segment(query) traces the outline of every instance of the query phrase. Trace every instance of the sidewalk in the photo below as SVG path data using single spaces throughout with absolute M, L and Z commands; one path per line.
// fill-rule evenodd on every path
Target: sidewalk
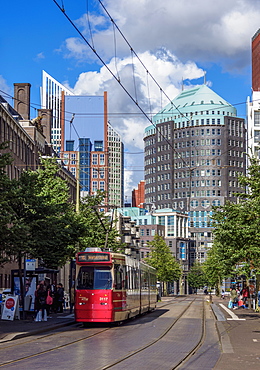
M 217 320 L 216 325 L 219 335 L 221 347 L 221 355 L 217 363 L 214 368 L 216 370 L 242 370 L 247 369 L 256 370 L 260 369 L 260 347 L 260 314 L 251 309 L 237 308 L 239 309 L 228 309 L 229 298 L 223 299 L 213 296 L 213 302 L 211 305 L 212 310 Z
M 15 338 L 24 337 L 45 332 L 65 326 L 73 324 L 75 322 L 74 317 L 74 313 L 70 315 L 70 311 L 67 309 L 62 313 L 54 314 L 50 314 L 50 318 L 48 318 L 47 322 L 34 322 L 33 316 L 29 317 L 25 320 L 16 320 L 12 321 L 6 320 L 0 320 L 0 343 L 4 342 L 9 341 Z

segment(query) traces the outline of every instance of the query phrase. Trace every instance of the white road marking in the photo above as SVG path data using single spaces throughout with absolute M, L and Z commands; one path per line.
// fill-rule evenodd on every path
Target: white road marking
M 218 304 L 220 305 L 220 307 L 224 309 L 231 317 L 232 318 L 227 318 L 227 320 L 239 320 L 243 321 L 247 319 L 242 318 L 242 319 L 240 318 L 233 312 L 224 305 L 222 303 Z

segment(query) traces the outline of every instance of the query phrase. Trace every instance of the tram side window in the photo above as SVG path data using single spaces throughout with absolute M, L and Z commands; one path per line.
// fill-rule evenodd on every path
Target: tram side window
M 156 281 L 156 276 L 152 271 L 150 274 L 150 284 L 151 288 L 149 288 L 153 291 L 156 291 L 156 283 L 157 279 Z
M 128 289 L 132 289 L 132 285 L 131 270 L 132 268 L 130 266 L 126 266 L 126 281 L 125 288 Z
M 149 286 L 149 275 L 147 271 L 142 271 L 141 276 L 141 282 L 142 286 L 141 284 L 142 289 L 147 290 L 148 290 Z
M 114 268 L 114 276 L 115 274 L 114 279 L 115 289 L 118 290 L 122 289 L 123 283 L 122 285 L 123 279 L 123 275 L 122 266 L 120 265 L 116 265 L 115 263 Z
M 132 271 L 133 275 L 132 273 L 133 279 L 133 288 L 135 289 L 139 289 L 140 286 L 139 281 L 139 270 L 137 269 L 133 269 Z

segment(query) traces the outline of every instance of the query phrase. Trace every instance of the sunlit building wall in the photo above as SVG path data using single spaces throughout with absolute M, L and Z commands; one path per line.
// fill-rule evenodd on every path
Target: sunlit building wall
M 246 131 L 244 119 L 237 117 L 236 109 L 213 91 L 206 84 L 192 89 L 182 91 L 176 98 L 153 117 L 153 124 L 145 129 L 145 203 L 154 205 L 156 209 L 170 208 L 180 211 L 189 213 L 189 224 L 190 236 L 196 240 L 197 250 L 197 259 L 202 262 L 206 259 L 206 250 L 212 246 L 212 232 L 210 224 L 213 206 L 223 205 L 226 200 L 236 201 L 234 194 L 242 191 L 238 183 L 237 175 L 246 173 Z

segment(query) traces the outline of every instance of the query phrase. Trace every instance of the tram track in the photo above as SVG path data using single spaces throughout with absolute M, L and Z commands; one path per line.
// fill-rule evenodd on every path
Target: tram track
M 85 341 L 111 330 L 117 330 L 117 327 L 108 327 L 91 334 L 89 331 L 93 329 L 93 328 L 82 329 L 88 332 L 86 336 L 74 340 L 70 340 L 69 342 L 50 348 L 33 353 L 10 360 L 0 363 L 0 367 L 10 365 L 31 359 L 31 358 L 43 355 L 47 353 L 58 351 L 65 348 L 77 343 Z M 162 339 L 173 327 L 176 323 L 184 314 L 192 304 L 195 300 L 194 298 L 188 305 L 163 333 L 155 340 L 138 349 L 118 360 L 102 368 L 103 370 L 108 369 L 143 351 Z M 21 341 L 10 345 L 0 346 L 0 350 L 6 350 L 12 348 L 17 354 L 17 349 L 19 346 L 26 345 L 37 342 L 39 344 L 42 340 L 46 340 L 47 338 L 52 339 L 56 336 L 60 336 L 68 333 L 69 329 L 65 332 L 59 332 L 53 333 L 46 335 L 41 335 L 40 337 L 25 341 Z M 180 299 L 165 303 L 166 304 L 161 305 L 159 309 L 162 309 L 168 306 L 171 306 L 177 303 L 181 303 L 188 300 L 186 299 Z M 195 347 L 192 352 L 197 351 Z M 185 357 L 188 358 L 188 355 Z M 1 353 L 0 356 L 1 359 Z
M 33 353 L 29 355 L 17 358 L 17 359 L 4 362 L 5 363 L 0 363 L 0 367 L 1 367 L 15 363 L 25 360 L 51 352 L 62 349 L 63 348 L 80 342 L 86 340 L 103 333 L 109 330 L 111 330 L 111 328 L 106 328 L 104 329 L 92 334 L 90 334 L 82 338 L 77 339 L 61 345 L 59 345 L 53 348 L 49 348 L 45 350 L 41 351 L 37 351 L 37 353 Z M 11 345 L 0 347 L 0 359 L 1 357 L 1 350 L 11 349 L 9 348 L 17 349 L 17 347 L 26 345 L 30 343 L 34 343 L 41 340 L 48 338 L 53 337 L 57 335 L 61 335 L 60 331 L 59 333 L 54 333 L 46 335 L 42 335 L 39 337 L 32 340 L 23 341 L 19 343 L 16 343 Z M 91 329 L 84 329 L 84 331 L 88 331 Z
M 50 333 L 50 330 L 48 330 L 48 334 L 44 334 L 44 332 L 38 334 L 34 334 L 33 337 L 35 338 L 25 340 L 25 337 L 22 336 L 14 339 L 12 341 L 0 343 L 0 352 L 2 349 L 15 348 L 25 344 L 34 343 L 39 340 L 47 338 L 50 338 L 57 335 L 60 335 L 61 333 L 60 331 L 54 333 Z M 65 328 L 67 329 L 62 333 L 70 331 L 71 331 L 71 328 L 76 328 L 83 329 L 84 331 L 92 329 L 90 328 L 83 328 L 82 324 L 78 323 L 75 323 Z M 175 304 L 177 303 L 175 302 L 182 302 L 188 299 L 186 297 L 185 299 L 181 299 L 177 301 L 171 301 L 166 303 L 162 305 L 160 305 L 159 309 L 161 309 L 170 305 Z M 104 329 L 99 332 L 93 335 L 97 335 L 113 328 L 114 327 L 109 327 L 105 329 Z M 92 335 L 91 335 L 84 338 L 82 338 L 82 340 L 86 339 L 89 337 L 90 339 Z M 55 329 L 54 327 L 53 331 L 57 331 L 56 327 Z M 138 315 L 136 318 L 132 318 L 134 319 L 138 318 Z M 71 342 L 72 345 L 75 342 Z M 2 366 L 1 363 L 0 366 Z
M 175 318 L 169 327 L 156 339 L 129 354 L 123 358 L 117 360 L 104 367 L 100 368 L 100 370 L 105 370 L 114 368 L 117 365 L 124 366 L 124 362 L 129 359 L 146 350 L 154 345 L 163 339 L 172 329 L 176 324 L 190 308 L 195 299 L 193 299 L 185 309 L 179 314 L 177 318 Z M 172 370 L 178 369 L 196 353 L 196 352 L 201 346 L 204 340 L 205 334 L 205 303 L 203 302 L 202 318 L 202 322 L 201 335 L 196 345 L 180 360 L 172 367 Z M 167 304 L 163 305 L 167 307 Z

